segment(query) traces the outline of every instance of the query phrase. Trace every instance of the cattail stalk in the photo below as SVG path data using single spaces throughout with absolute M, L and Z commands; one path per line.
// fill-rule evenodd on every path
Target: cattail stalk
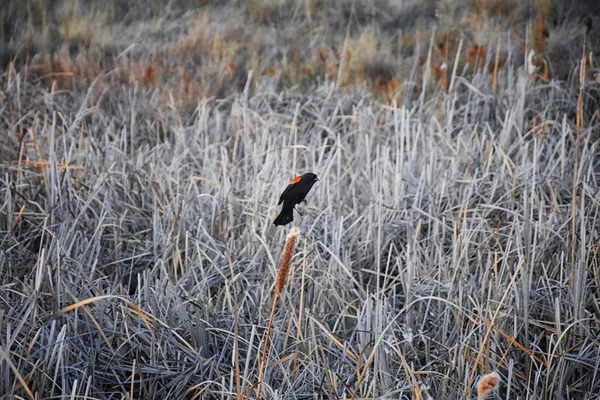
M 578 303 L 575 304 L 581 304 L 583 290 L 582 285 L 586 275 L 583 275 L 581 269 L 576 261 L 576 253 L 577 237 L 576 233 L 577 223 L 578 193 L 579 173 L 580 141 L 580 136 L 583 125 L 583 102 L 585 83 L 586 61 L 586 43 L 584 39 L 582 51 L 582 57 L 580 62 L 579 89 L 579 94 L 577 108 L 575 146 L 575 156 L 573 170 L 573 183 L 571 211 L 571 251 L 572 269 L 570 277 L 571 285 Z M 581 306 L 575 309 L 575 316 L 581 319 Z
M 284 252 L 282 256 L 276 281 L 275 293 L 266 334 L 259 370 L 259 377 L 257 385 L 257 390 L 256 399 L 260 398 L 261 385 L 264 377 L 265 363 L 269 338 L 277 302 L 278 298 L 284 287 L 289 265 L 294 252 L 296 240 L 300 229 L 296 226 L 293 227 L 288 235 Z

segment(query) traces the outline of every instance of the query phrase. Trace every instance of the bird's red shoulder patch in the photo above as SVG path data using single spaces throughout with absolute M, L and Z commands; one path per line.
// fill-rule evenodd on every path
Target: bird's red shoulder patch
M 291 180 L 290 184 L 295 184 L 301 181 L 302 177 L 301 176 L 297 176 L 295 177 Z

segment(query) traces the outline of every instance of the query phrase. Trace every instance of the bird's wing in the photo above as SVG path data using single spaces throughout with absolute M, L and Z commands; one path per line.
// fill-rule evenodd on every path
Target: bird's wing
M 278 205 L 282 204 L 283 201 L 285 196 L 286 196 L 289 191 L 292 186 L 293 188 L 293 184 L 289 184 L 286 188 L 281 195 L 279 200 Z
M 301 181 L 301 176 L 298 176 L 293 178 L 281 195 L 279 200 L 278 205 L 282 204 L 283 201 L 285 197 L 289 192 L 291 188 Z

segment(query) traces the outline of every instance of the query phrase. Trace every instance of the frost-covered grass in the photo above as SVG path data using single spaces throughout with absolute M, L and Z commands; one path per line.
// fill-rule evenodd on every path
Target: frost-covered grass
M 578 90 L 565 85 L 532 83 L 524 72 L 501 76 L 497 93 L 491 89 L 489 75 L 457 80 L 450 94 L 439 92 L 409 108 L 377 104 L 365 93 L 346 94 L 323 88 L 307 95 L 272 91 L 267 80 L 255 91 L 232 96 L 220 102 L 202 99 L 191 116 L 164 106 L 151 94 L 129 87 L 107 91 L 50 92 L 12 69 L 2 75 L 2 122 L 8 129 L 3 141 L 0 212 L 1 392 L 9 397 L 170 398 L 247 395 L 255 382 L 280 257 L 288 229 L 272 226 L 278 195 L 294 174 L 314 170 L 322 179 L 309 196 L 288 280 L 274 317 L 262 394 L 272 398 L 337 397 L 451 398 L 471 396 L 477 376 L 495 369 L 502 375 L 502 398 L 589 398 L 600 390 L 598 333 L 599 165 L 598 124 L 591 114 L 595 83 L 584 90 L 581 131 L 576 130 Z
M 40 76 L 34 59 L 22 69 L 9 65 L 0 75 L 0 270 L 0 398 L 170 398 L 256 398 L 259 375 L 261 398 L 407 398 L 474 398 L 478 377 L 497 370 L 501 383 L 497 399 L 593 399 L 600 390 L 600 302 L 600 178 L 599 83 L 591 80 L 598 61 L 590 55 L 583 75 L 575 62 L 565 82 L 548 81 L 514 59 L 494 71 L 494 57 L 487 57 L 487 68 L 448 68 L 446 92 L 434 72 L 434 46 L 430 44 L 426 64 L 414 67 L 400 83 L 398 102 L 389 104 L 365 89 L 345 87 L 333 81 L 303 92 L 279 90 L 282 82 L 255 72 L 242 92 L 222 98 L 190 95 L 185 102 L 156 83 L 114 78 L 123 70 L 104 70 L 93 82 L 78 81 L 69 88 L 45 83 L 65 76 Z M 273 307 L 279 263 L 290 227 L 273 227 L 279 195 L 294 175 L 313 170 L 322 179 L 309 194 L 302 218 L 294 216 L 300 229 L 284 289 Z M 261 358 L 271 311 L 272 323 L 262 375 Z

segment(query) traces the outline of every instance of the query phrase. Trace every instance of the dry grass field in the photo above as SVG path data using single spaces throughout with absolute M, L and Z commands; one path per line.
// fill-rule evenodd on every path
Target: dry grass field
M 489 399 L 595 399 L 600 391 L 600 171 L 600 6 L 593 1 L 449 0 L 356 1 L 344 0 L 165 0 L 149 3 L 130 0 L 9 0 L 0 9 L 0 399 L 477 399 L 479 378 L 490 372 L 499 386 Z M 279 195 L 293 176 L 312 170 L 320 176 L 293 224 L 300 232 L 284 254 L 292 226 L 273 227 Z M 278 279 L 283 258 L 286 281 Z

